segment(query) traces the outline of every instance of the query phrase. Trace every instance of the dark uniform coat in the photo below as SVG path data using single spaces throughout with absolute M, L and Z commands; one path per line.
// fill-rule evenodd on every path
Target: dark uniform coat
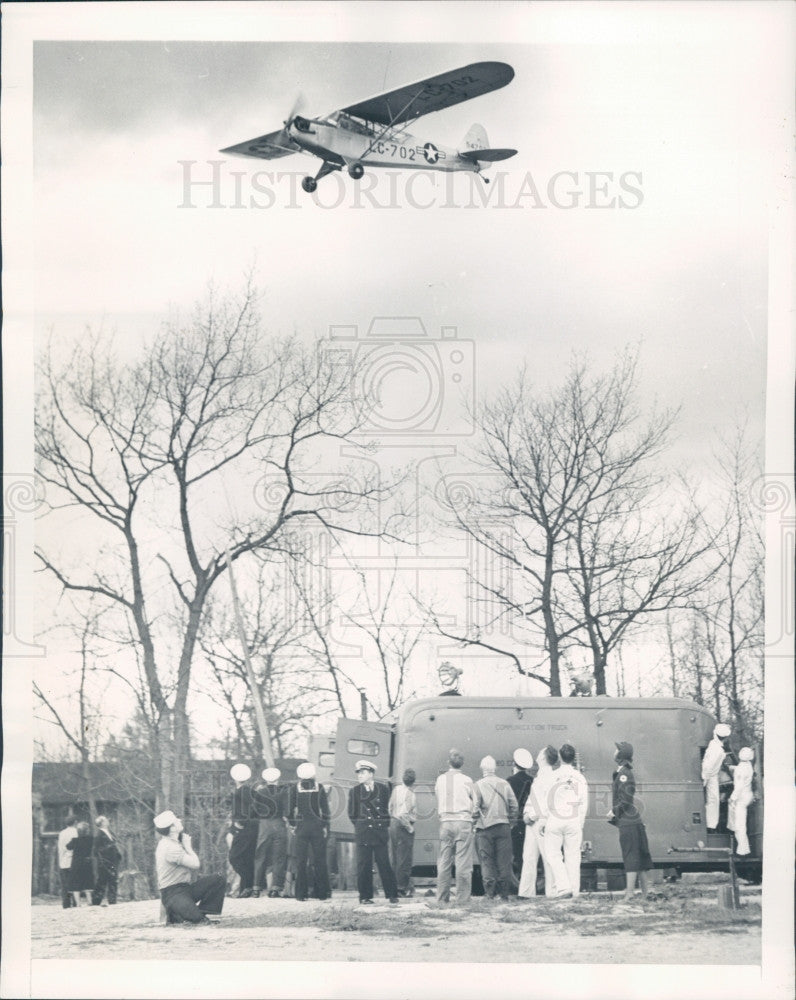
M 625 871 L 630 872 L 648 871 L 653 867 L 646 833 L 646 829 L 634 800 L 636 788 L 632 764 L 627 761 L 622 761 L 612 776 L 612 808 L 613 816 L 610 822 L 618 827 L 620 843 Z
M 386 783 L 375 782 L 372 791 L 368 792 L 364 785 L 356 785 L 349 791 L 348 806 L 348 814 L 354 826 L 357 843 L 365 845 L 387 845 L 389 838 L 389 827 L 390 823 L 389 808 L 390 790 Z
M 254 855 L 258 831 L 258 823 L 255 817 L 251 785 L 244 784 L 233 791 L 231 806 L 232 818 L 231 829 L 233 839 L 229 852 L 229 863 L 240 877 L 240 892 L 251 890 L 253 885 L 254 867 Z
M 641 823 L 641 818 L 634 801 L 636 788 L 632 765 L 626 761 L 622 761 L 612 776 L 612 806 L 613 818 L 611 822 L 618 826 L 636 824 Z

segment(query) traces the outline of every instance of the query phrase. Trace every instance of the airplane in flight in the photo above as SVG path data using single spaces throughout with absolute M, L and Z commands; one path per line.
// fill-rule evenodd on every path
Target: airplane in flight
M 484 127 L 474 123 L 464 138 L 461 148 L 452 149 L 423 137 L 418 139 L 406 132 L 406 126 L 419 118 L 504 87 L 514 78 L 514 70 L 509 64 L 498 62 L 479 62 L 439 74 L 356 103 L 319 118 L 308 118 L 298 115 L 293 109 L 280 130 L 222 149 L 221 153 L 272 160 L 300 152 L 310 153 L 323 161 L 317 175 L 303 177 L 302 186 L 306 193 L 314 192 L 320 179 L 333 171 L 345 168 L 353 179 L 360 180 L 366 168 L 397 168 L 442 171 L 467 171 L 479 174 L 492 163 L 516 155 L 515 149 L 490 148 Z

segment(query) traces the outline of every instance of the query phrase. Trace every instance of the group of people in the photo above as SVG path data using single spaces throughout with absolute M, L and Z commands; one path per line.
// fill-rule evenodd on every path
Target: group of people
M 582 833 L 588 807 L 587 781 L 575 766 L 576 750 L 566 743 L 559 750 L 545 745 L 535 760 L 525 747 L 514 750 L 512 775 L 508 780 L 496 776 L 496 759 L 489 754 L 480 761 L 481 778 L 475 782 L 462 772 L 464 757 L 456 748 L 449 751 L 448 768 L 436 780 L 435 795 L 440 824 L 440 848 L 435 906 L 451 904 L 452 872 L 455 863 L 457 904 L 465 903 L 470 898 L 474 858 L 479 860 L 485 897 L 507 900 L 513 892 L 527 899 L 537 895 L 537 872 L 540 859 L 544 866 L 546 896 L 557 899 L 572 898 L 579 894 Z
M 749 747 L 741 747 L 736 758 L 730 746 L 731 727 L 721 722 L 715 726 L 713 736 L 705 751 L 702 762 L 702 778 L 705 789 L 706 803 L 706 825 L 709 833 L 721 830 L 722 805 L 726 802 L 726 829 L 734 834 L 736 842 L 736 852 L 740 857 L 751 854 L 747 828 L 747 812 L 755 797 L 753 760 L 755 751 Z
M 251 785 L 251 769 L 245 764 L 235 764 L 230 772 L 234 785 L 230 829 L 228 834 L 229 862 L 239 879 L 238 897 L 262 896 L 278 897 L 291 893 L 298 901 L 305 901 L 310 891 L 310 858 L 312 870 L 312 891 L 315 898 L 325 899 L 331 896 L 327 859 L 330 813 L 326 790 L 317 782 L 315 766 L 306 761 L 297 768 L 297 782 L 281 783 L 281 772 L 275 767 L 266 768 L 257 782 Z
M 529 900 L 537 895 L 539 863 L 544 873 L 544 896 L 557 901 L 579 896 L 583 830 L 588 808 L 588 783 L 576 765 L 577 751 L 567 742 L 558 749 L 546 744 L 534 758 L 525 747 L 514 750 L 512 775 L 506 780 L 496 775 L 496 759 L 489 754 L 480 761 L 481 778 L 475 781 L 463 772 L 464 756 L 451 748 L 447 766 L 436 779 L 434 793 L 440 825 L 436 899 L 427 903 L 432 907 L 449 906 L 455 865 L 456 903 L 461 905 L 470 899 L 474 861 L 479 860 L 485 897 L 507 900 L 512 893 Z M 331 898 L 327 860 L 330 814 L 328 798 L 311 762 L 300 764 L 295 782 L 282 784 L 279 769 L 266 767 L 257 783 L 251 784 L 251 769 L 238 763 L 229 772 L 234 783 L 228 859 L 241 880 L 238 896 L 284 896 L 289 854 L 293 861 L 296 900 Z M 357 781 L 348 794 L 348 814 L 354 828 L 359 903 L 373 904 L 373 865 L 377 868 L 385 897 L 392 904 L 414 893 L 411 875 L 417 808 L 414 769 L 405 769 L 401 783 L 393 788 L 376 778 L 376 764 L 362 759 L 354 767 Z M 221 874 L 190 881 L 199 863 L 179 818 L 167 811 L 154 819 L 161 840 L 156 853 L 160 893 L 170 920 L 200 923 L 221 912 L 227 882 Z M 622 740 L 615 745 L 611 809 L 604 818 L 617 828 L 626 879 L 625 897 L 631 897 L 638 886 L 646 897 L 652 861 L 644 823 L 636 803 L 632 744 Z M 752 749 L 741 748 L 736 765 L 726 762 L 729 727 L 718 724 L 703 761 L 708 828 L 718 823 L 718 776 L 722 767 L 732 768 L 734 779 L 728 826 L 735 831 L 738 854 L 749 854 L 745 812 L 752 800 Z
M 107 818 L 101 815 L 95 820 L 96 834 L 92 836 L 90 823 L 84 821 L 78 822 L 73 814 L 68 814 L 66 827 L 59 833 L 57 847 L 62 903 L 63 908 L 79 907 L 83 898 L 93 905 L 113 905 L 117 902 L 119 865 L 122 855 Z

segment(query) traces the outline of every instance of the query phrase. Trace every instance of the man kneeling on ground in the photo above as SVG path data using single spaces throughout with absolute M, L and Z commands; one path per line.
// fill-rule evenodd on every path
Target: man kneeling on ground
M 207 915 L 221 915 L 226 887 L 225 877 L 219 874 L 203 876 L 191 883 L 192 873 L 200 868 L 200 861 L 192 847 L 190 836 L 184 832 L 182 822 L 170 809 L 154 817 L 155 828 L 160 837 L 156 850 L 156 868 L 161 899 L 167 914 L 167 922 L 171 924 L 185 922 L 196 924 L 210 923 Z

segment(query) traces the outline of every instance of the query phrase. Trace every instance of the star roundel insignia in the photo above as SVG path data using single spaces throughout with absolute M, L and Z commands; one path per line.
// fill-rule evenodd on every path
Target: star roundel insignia
M 427 142 L 423 147 L 424 156 L 427 161 L 432 164 L 437 162 L 439 158 L 439 152 L 436 146 L 432 142 Z
M 620 782 L 625 782 L 627 781 L 627 777 L 624 775 L 620 775 L 619 778 Z

